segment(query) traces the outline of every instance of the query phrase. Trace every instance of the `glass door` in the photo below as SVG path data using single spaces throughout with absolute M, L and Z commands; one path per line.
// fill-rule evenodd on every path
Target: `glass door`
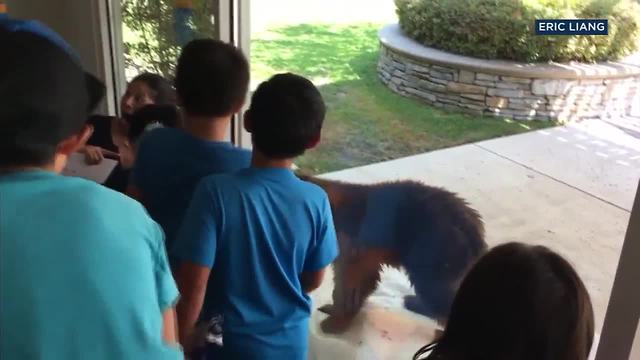
M 296 165 L 307 174 L 326 175 L 328 179 L 362 183 L 407 180 L 421 181 L 457 192 L 478 209 L 485 219 L 490 247 L 509 241 L 545 245 L 569 259 L 585 282 L 594 302 L 596 317 L 596 341 L 603 339 L 598 359 L 627 359 L 618 355 L 629 351 L 638 322 L 638 291 L 630 282 L 637 279 L 639 253 L 637 231 L 632 230 L 640 220 L 637 206 L 631 213 L 639 175 L 640 136 L 598 119 L 567 125 L 468 115 L 404 98 L 386 87 L 379 73 L 386 60 L 380 31 L 399 21 L 394 0 L 272 0 L 252 2 L 250 12 L 240 14 L 240 28 L 250 35 L 239 43 L 251 58 L 252 88 L 276 73 L 291 71 L 306 76 L 318 86 L 328 106 L 321 145 L 297 160 Z M 319 358 L 348 358 L 348 351 L 336 352 L 347 340 L 332 348 L 335 339 L 312 333 L 311 352 Z M 382 298 L 396 290 L 396 278 L 389 276 L 379 293 L 380 303 L 371 302 L 371 322 L 376 322 L 379 308 L 396 299 Z M 442 79 L 459 75 L 439 73 L 447 70 L 436 65 L 431 69 L 435 77 L 428 86 L 436 86 L 447 96 Z M 318 307 L 330 300 L 330 285 L 314 293 Z M 410 55 L 407 65 L 394 62 L 396 72 L 415 65 Z M 486 78 L 496 82 L 498 77 L 481 74 L 476 84 L 487 85 Z M 638 124 L 639 118 L 618 119 L 628 124 Z M 407 358 L 403 353 L 388 358 Z
M 221 34 L 220 23 L 219 4 L 225 1 L 197 0 L 120 0 L 119 4 L 120 8 L 122 45 L 125 79 L 130 80 L 141 72 L 153 72 L 170 79 L 174 76 L 175 66 L 181 47 L 194 38 L 209 37 L 219 39 Z
M 181 48 L 191 40 L 197 38 L 212 38 L 234 43 L 234 11 L 237 11 L 233 0 L 111 0 L 109 4 L 109 14 L 112 26 L 111 47 L 114 66 L 114 87 L 116 91 L 115 97 L 119 99 L 124 92 L 128 82 L 138 75 L 145 72 L 155 73 L 173 82 L 175 67 Z M 235 123 L 230 129 L 229 138 L 234 139 Z

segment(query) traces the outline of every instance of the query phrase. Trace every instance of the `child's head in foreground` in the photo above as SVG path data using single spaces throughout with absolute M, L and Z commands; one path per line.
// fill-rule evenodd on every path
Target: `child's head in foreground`
M 233 46 L 217 40 L 205 39 L 198 39 L 190 42 L 184 47 L 178 60 L 175 82 L 179 102 L 188 117 L 209 118 L 220 118 L 229 117 L 240 110 L 244 103 L 249 84 L 249 66 L 247 60 L 240 50 Z
M 571 265 L 562 257 L 545 247 L 511 243 L 495 247 L 480 259 L 465 278 L 455 298 L 445 332 L 427 359 L 458 360 L 490 359 L 495 360 L 587 360 L 591 349 L 594 333 L 594 315 L 589 295 L 583 283 Z M 425 347 L 416 356 L 416 360 L 424 353 Z
M 112 130 L 113 142 L 118 148 L 121 166 L 126 169 L 133 167 L 139 141 L 145 133 L 159 127 L 165 127 L 172 128 L 179 127 L 180 119 L 179 113 L 177 107 L 172 105 L 146 105 L 130 115 L 126 115 L 124 118 L 114 122 L 114 129 Z
M 34 168 L 44 168 L 59 172 L 65 165 L 68 156 L 84 144 L 91 132 L 86 123 L 89 114 L 101 99 L 104 93 L 104 86 L 96 79 L 83 71 L 78 59 L 69 47 L 59 45 L 64 43 L 58 35 L 43 27 L 34 32 L 27 30 L 12 30 L 6 27 L 0 26 L 0 46 L 4 49 L 11 49 L 0 56 L 0 69 L 4 70 L 0 84 L 0 169 L 7 171 Z
M 322 96 L 312 82 L 305 78 L 291 73 L 276 75 L 259 85 L 252 97 L 250 107 L 245 116 L 245 129 L 252 134 L 253 149 L 269 159 L 292 159 L 303 154 L 307 150 L 313 148 L 319 143 L 326 110 Z

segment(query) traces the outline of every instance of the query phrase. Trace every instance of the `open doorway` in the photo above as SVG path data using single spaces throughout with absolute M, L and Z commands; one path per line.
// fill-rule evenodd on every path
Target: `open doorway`
M 253 87 L 270 76 L 280 72 L 294 72 L 310 78 L 320 89 L 330 110 L 327 117 L 322 144 L 316 151 L 309 152 L 296 163 L 305 172 L 319 174 L 375 163 L 480 140 L 523 132 L 552 125 L 543 123 L 516 123 L 441 111 L 436 108 L 427 108 L 416 102 L 393 94 L 378 79 L 379 42 L 378 33 L 385 25 L 397 22 L 394 0 L 316 1 L 277 0 L 273 1 L 253 1 L 251 6 L 251 59 Z

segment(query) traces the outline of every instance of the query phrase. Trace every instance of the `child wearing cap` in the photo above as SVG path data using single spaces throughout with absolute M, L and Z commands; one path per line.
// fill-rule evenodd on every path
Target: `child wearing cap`
M 252 167 L 233 173 L 206 177 L 197 187 L 172 253 L 181 263 L 176 279 L 183 296 L 177 310 L 182 343 L 188 351 L 192 349 L 194 326 L 199 319 L 209 319 L 219 305 L 224 317 L 223 332 L 224 336 L 223 359 L 263 360 L 274 359 L 302 360 L 307 358 L 308 326 L 312 300 L 307 294 L 321 284 L 325 268 L 335 259 L 338 253 L 335 231 L 327 194 L 315 185 L 298 179 L 291 170 L 292 160 L 318 144 L 326 108 L 320 94 L 310 81 L 294 74 L 280 74 L 261 84 L 253 95 L 250 108 L 245 115 L 245 127 L 252 135 L 253 148 Z
M 0 47 L 7 50 L 0 57 L 1 78 L 0 87 L 0 262 L 0 358 L 4 360 L 19 359 L 179 359 L 183 357 L 176 341 L 174 306 L 178 296 L 165 253 L 162 232 L 137 202 L 92 182 L 59 175 L 69 156 L 84 144 L 91 132 L 84 122 L 104 94 L 104 86 L 96 79 L 83 71 L 77 58 L 59 36 L 40 24 L 1 18 L 0 23 Z
M 152 131 L 141 139 L 128 193 L 143 202 L 152 217 L 163 227 L 166 234 L 167 249 L 171 248 L 195 187 L 199 180 L 208 175 L 235 171 L 247 167 L 250 161 L 250 152 L 236 147 L 226 140 L 232 116 L 243 106 L 249 82 L 249 69 L 247 60 L 240 51 L 231 45 L 216 40 L 198 39 L 187 44 L 180 55 L 177 66 L 175 84 L 179 102 L 184 113 L 182 128 L 168 128 Z

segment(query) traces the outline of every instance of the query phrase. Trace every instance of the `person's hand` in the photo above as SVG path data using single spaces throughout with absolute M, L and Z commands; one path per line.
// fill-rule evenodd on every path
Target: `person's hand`
M 104 158 L 119 161 L 120 159 L 120 154 L 106 149 L 101 149 L 103 157 Z
M 80 151 L 85 154 L 85 162 L 89 165 L 96 165 L 101 163 L 105 158 L 114 160 L 119 161 L 119 154 L 96 146 L 87 145 Z
M 104 158 L 104 156 L 101 148 L 94 146 L 88 145 L 82 150 L 84 150 L 85 158 L 85 162 L 89 165 L 96 165 L 100 163 L 101 163 Z

